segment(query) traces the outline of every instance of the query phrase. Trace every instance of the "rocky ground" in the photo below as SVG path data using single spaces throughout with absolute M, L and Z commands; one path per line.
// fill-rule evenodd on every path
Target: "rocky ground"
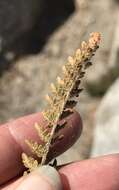
M 93 61 L 94 65 L 87 73 L 84 83 L 85 89 L 80 96 L 79 103 L 77 107 L 78 111 L 81 113 L 83 120 L 84 128 L 82 136 L 76 144 L 60 158 L 60 162 L 64 161 L 65 162 L 73 160 L 88 158 L 90 155 L 92 145 L 95 115 L 103 95 L 104 95 L 108 88 L 119 75 L 119 67 L 118 63 L 119 55 L 119 41 L 118 37 L 119 25 L 118 21 L 119 19 L 119 2 L 115 0 L 102 0 L 98 1 L 94 0 L 76 0 L 76 9 L 63 24 L 56 28 L 45 44 L 42 50 L 33 55 L 34 54 L 28 54 L 20 57 L 13 61 L 12 58 L 14 57 L 13 52 L 6 53 L 6 58 L 12 61 L 8 65 L 9 69 L 5 70 L 1 70 L 0 85 L 0 121 L 1 123 L 21 116 L 42 110 L 45 105 L 44 96 L 48 91 L 50 82 L 55 81 L 56 76 L 59 75 L 62 65 L 66 62 L 67 56 L 72 55 L 75 49 L 79 47 L 80 42 L 87 39 L 90 32 L 99 31 L 102 35 L 102 42 L 100 48 Z
M 95 126 L 94 132 L 94 136 L 91 154 L 91 156 L 97 156 L 106 154 L 119 153 L 119 135 L 118 137 L 119 131 L 119 77 L 111 86 L 101 102 L 101 103 L 96 113 Z

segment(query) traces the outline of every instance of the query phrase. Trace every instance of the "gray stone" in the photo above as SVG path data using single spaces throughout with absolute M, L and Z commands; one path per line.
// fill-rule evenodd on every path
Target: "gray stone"
M 119 75 L 119 36 L 119 9 L 118 5 L 116 10 L 115 8 L 116 14 L 116 20 L 115 17 L 115 13 L 112 18 L 113 20 L 113 30 L 111 34 L 111 35 L 113 34 L 112 40 L 110 35 L 110 38 L 105 31 L 104 35 L 102 32 L 102 41 L 103 47 L 101 47 L 101 51 L 103 48 L 103 52 L 105 56 L 105 60 L 100 60 L 96 61 L 97 63 L 94 68 L 93 66 L 90 73 L 89 71 L 87 77 L 87 82 L 86 82 L 89 92 L 94 95 L 100 95 L 104 94 L 109 87 Z M 106 49 L 106 44 L 108 43 L 109 43 L 108 46 L 108 52 Z M 104 84 L 103 82 L 104 80 L 105 82 Z M 102 84 L 102 82 L 103 83 L 103 87 Z M 111 1 L 110 2 L 111 4 Z M 106 43 L 105 42 L 106 40 Z
M 41 11 L 41 8 L 42 0 L 19 0 L 21 1 L 13 0 L 12 1 L 6 0 L 0 0 L 0 43 L 1 41 L 0 45 L 3 48 L 10 43 L 16 38 L 24 32 L 25 32 L 32 27 L 35 21 L 36 14 Z
M 107 93 L 104 97 L 96 114 L 95 128 L 94 133 L 94 140 L 92 150 L 92 156 L 96 156 L 106 154 L 115 153 L 119 152 L 119 77 L 114 84 L 111 87 Z
M 52 1 L 46 0 L 11 0 L 12 1 L 6 0 L 0 0 L 0 50 L 3 52 L 16 50 L 16 46 L 18 46 L 18 48 L 24 47 L 24 41 L 26 41 L 26 48 L 28 49 L 29 46 L 35 46 L 36 49 L 36 44 L 38 40 L 39 45 L 43 43 L 47 39 L 48 35 L 52 33 L 56 27 L 60 25 L 74 10 L 75 9 L 74 0 L 57 0 L 59 1 L 53 0 Z

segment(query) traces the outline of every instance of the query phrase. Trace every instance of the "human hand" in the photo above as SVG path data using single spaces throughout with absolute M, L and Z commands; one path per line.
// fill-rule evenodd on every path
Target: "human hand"
M 42 169 L 41 167 L 26 177 L 22 177 L 15 181 L 13 178 L 14 182 L 11 181 L 9 185 L 5 183 L 4 187 L 0 185 L 0 190 L 25 190 L 27 189 L 32 190 L 37 190 L 42 188 L 42 190 L 63 190 L 61 189 L 68 190 L 90 190 L 88 189 L 95 190 L 119 190 L 119 154 L 115 155 L 111 155 L 79 162 L 72 163 L 62 167 L 59 171 L 59 175 L 54 168 L 47 166 L 45 165 L 46 169 Z M 6 181 L 11 178 L 15 177 L 15 172 L 20 174 L 23 169 L 21 162 L 19 162 L 18 155 L 22 153 L 16 149 L 16 151 L 13 151 L 13 147 L 14 143 L 10 145 L 11 147 L 11 151 L 7 144 L 2 142 L 2 150 L 0 142 L 0 152 L 6 149 L 6 153 L 3 157 L 1 153 L 0 164 L 0 168 L 2 167 L 2 170 L 0 169 L 0 182 Z M 35 121 L 39 122 L 39 118 L 39 114 L 35 114 L 37 115 L 29 116 L 11 123 L 9 126 L 15 126 L 23 128 L 23 129 L 20 133 L 19 128 L 14 134 L 14 135 L 18 132 L 19 135 L 25 132 L 25 128 L 33 125 Z M 75 141 L 76 139 L 76 132 L 78 132 L 78 137 L 81 131 L 81 124 L 80 117 L 76 114 L 69 119 L 70 123 L 72 120 L 73 128 L 72 133 L 69 128 L 66 134 L 75 134 Z M 27 131 L 27 135 L 19 139 L 18 144 L 22 140 L 27 137 L 31 137 L 37 138 L 32 133 Z M 4 132 L 3 128 L 2 134 L 3 140 L 3 142 L 6 135 L 10 136 Z M 69 144 L 63 144 L 68 147 L 74 142 L 67 143 Z M 9 162 L 6 162 L 5 157 L 6 155 Z M 63 183 L 61 185 L 60 179 Z M 17 162 L 14 162 L 16 158 Z M 58 147 L 55 145 L 57 150 Z M 40 121 L 42 120 L 42 115 Z
M 21 159 L 21 154 L 24 152 L 28 154 L 29 155 L 33 156 L 29 148 L 25 142 L 26 139 L 31 139 L 35 141 L 39 142 L 39 137 L 34 127 L 34 125 L 37 121 L 40 125 L 46 126 L 47 124 L 41 113 L 37 113 L 32 115 L 21 118 L 6 124 L 0 126 L 0 178 L 0 185 L 6 184 L 5 185 L 6 187 L 7 183 L 7 182 L 13 179 L 17 176 L 19 176 L 23 174 L 23 170 L 25 169 L 23 166 Z M 64 138 L 59 139 L 61 140 L 55 142 L 51 148 L 50 152 L 48 156 L 50 160 L 63 152 L 71 146 L 81 134 L 82 124 L 81 119 L 78 113 L 76 111 L 75 113 L 66 118 L 67 123 L 66 127 L 62 129 L 59 131 L 59 135 L 62 134 L 64 135 Z M 0 186 L 1 190 L 3 186 Z

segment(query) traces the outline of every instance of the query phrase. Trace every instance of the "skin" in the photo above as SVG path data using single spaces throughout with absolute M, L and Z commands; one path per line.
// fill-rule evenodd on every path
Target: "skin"
M 23 171 L 24 168 L 21 162 L 21 153 L 24 151 L 31 154 L 28 148 L 24 142 L 25 139 L 29 137 L 31 139 L 37 140 L 39 139 L 32 125 L 36 122 L 40 123 L 46 126 L 46 123 L 43 118 L 42 114 L 38 113 L 32 115 L 21 118 L 6 124 L 0 126 L 0 181 L 0 190 L 16 190 L 23 181 L 25 182 L 28 180 L 24 177 L 19 177 Z M 119 190 L 119 154 L 114 154 L 116 155 L 111 155 L 105 156 L 98 158 L 72 163 L 65 166 L 62 166 L 59 170 L 59 174 L 60 174 L 64 190 L 87 190 L 92 189 L 99 190 Z M 76 140 L 80 136 L 82 128 L 82 124 L 80 116 L 78 113 L 74 113 L 74 114 L 67 118 L 68 127 L 63 132 L 63 128 L 61 133 L 65 134 L 65 138 L 57 143 L 53 145 L 50 151 L 49 158 L 50 159 L 54 157 L 53 150 L 57 151 L 57 155 L 61 153 L 70 147 Z M 37 172 L 30 174 L 30 178 L 37 180 L 38 176 Z M 35 190 L 40 189 L 33 185 L 33 189 Z M 27 189 L 27 185 L 26 187 L 24 183 L 23 190 Z M 52 189 L 49 184 L 48 189 Z M 72 137 L 69 141 L 69 136 Z M 61 152 L 61 146 L 63 150 Z M 42 179 L 41 182 L 42 184 Z

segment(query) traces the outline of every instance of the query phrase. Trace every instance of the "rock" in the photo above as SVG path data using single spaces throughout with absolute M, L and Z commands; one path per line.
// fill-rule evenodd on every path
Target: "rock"
M 75 6 L 74 4 L 74 0 L 57 0 L 59 1 L 51 0 L 53 1 L 45 0 L 19 0 L 21 1 L 13 0 L 12 1 L 6 0 L 0 0 L 0 51 L 12 50 L 13 52 L 17 46 L 17 49 L 21 47 L 24 48 L 24 43 L 27 49 L 30 46 L 34 46 L 34 48 L 37 48 L 38 44 L 43 43 L 46 39 L 49 34 L 53 32 L 56 27 L 63 22 L 65 18 L 69 16 L 74 10 Z
M 104 97 L 97 111 L 96 116 L 95 126 L 94 135 L 94 141 L 93 143 L 91 156 L 96 156 L 105 154 L 118 153 L 119 151 L 119 78 L 118 78 L 115 83 L 111 86 L 107 93 Z
M 27 1 L 21 0 L 20 1 L 14 0 L 11 1 L 7 0 L 1 0 L 0 3 L 0 41 L 1 49 L 7 46 L 8 46 L 9 43 L 11 43 L 17 38 L 24 32 L 28 31 L 33 25 L 35 21 L 38 10 L 40 13 L 42 2 L 42 0 L 25 0 Z
M 104 38 L 106 41 L 110 41 L 109 40 L 107 37 L 107 33 L 103 34 L 102 37 L 102 41 L 103 47 L 101 47 L 101 52 L 103 49 L 103 53 L 106 59 L 104 60 L 100 60 L 100 59 L 95 62 L 97 62 L 96 66 L 92 68 L 91 72 L 88 72 L 86 85 L 90 93 L 93 95 L 99 96 L 104 94 L 109 87 L 119 75 L 119 37 L 119 11 L 118 11 L 116 15 L 116 19 L 115 21 L 115 16 L 113 16 L 114 26 L 113 38 L 111 39 L 111 43 L 109 44 L 108 51 L 106 49 L 106 43 L 103 42 Z M 117 5 L 117 9 L 114 10 L 119 10 L 118 6 Z M 107 62 L 108 62 L 108 64 L 104 64 Z M 104 84 L 103 82 L 104 80 L 105 82 Z M 110 55 L 109 53 L 110 51 Z M 103 85 L 101 84 L 103 83 Z

